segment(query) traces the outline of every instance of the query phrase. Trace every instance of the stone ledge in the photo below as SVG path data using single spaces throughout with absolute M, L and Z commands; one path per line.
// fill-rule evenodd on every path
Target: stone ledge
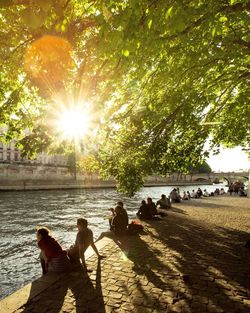
M 17 310 L 45 290 L 62 278 L 64 275 L 64 273 L 49 273 L 44 275 L 31 283 L 26 285 L 12 294 L 0 301 L 0 313 L 8 313 L 13 312 Z M 95 243 L 99 251 L 103 248 L 113 240 L 105 237 Z M 95 252 L 90 246 L 85 253 L 85 260 L 89 259 Z

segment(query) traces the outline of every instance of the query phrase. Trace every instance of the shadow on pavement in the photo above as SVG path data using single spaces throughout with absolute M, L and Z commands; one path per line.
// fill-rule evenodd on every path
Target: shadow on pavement
M 184 215 L 173 214 L 162 221 L 151 221 L 146 224 L 146 235 L 129 237 L 121 247 L 128 257 L 134 264 L 133 270 L 142 278 L 137 281 L 137 288 L 140 294 L 137 298 L 132 299 L 135 306 L 143 304 L 147 306 L 154 304 L 155 308 L 161 310 L 171 309 L 171 305 L 180 302 L 183 308 L 182 312 L 205 312 L 209 306 L 211 312 L 241 313 L 250 312 L 250 251 L 244 247 L 244 243 L 250 238 L 248 233 L 220 227 L 209 228 L 198 222 L 191 219 L 186 219 Z M 145 292 L 147 281 L 154 286 L 156 294 Z M 158 292 L 165 292 L 165 299 L 159 299 Z
M 98 260 L 96 269 L 89 275 L 80 269 L 67 273 L 47 289 L 41 293 L 34 297 L 31 288 L 30 299 L 20 312 L 42 312 L 55 313 L 62 312 L 62 306 L 64 311 L 82 313 L 105 312 L 101 284 L 101 265 L 99 260 Z

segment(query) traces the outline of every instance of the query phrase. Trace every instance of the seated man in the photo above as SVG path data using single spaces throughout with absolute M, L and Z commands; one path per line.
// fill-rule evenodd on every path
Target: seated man
M 207 190 L 205 189 L 204 188 L 203 196 L 205 197 L 209 197 L 209 194 Z
M 161 196 L 161 200 L 160 198 L 156 203 L 157 207 L 159 204 L 160 208 L 161 209 L 166 209 L 171 207 L 171 205 L 170 201 L 168 197 L 165 196 L 167 195 L 162 194 Z
M 111 229 L 117 237 L 118 236 L 122 236 L 126 235 L 128 224 L 128 216 L 126 211 L 122 206 L 118 205 L 114 208 L 116 209 L 112 209 L 113 217 L 111 221 Z
M 147 205 L 149 209 L 150 213 L 151 211 L 152 216 L 158 215 L 158 211 L 157 210 L 156 205 L 153 201 L 151 197 L 148 197 L 147 200 Z
M 80 258 L 81 260 L 83 269 L 87 272 L 88 271 L 86 265 L 85 260 L 84 253 L 89 246 L 91 246 L 97 255 L 99 259 L 104 258 L 104 256 L 100 255 L 94 243 L 93 238 L 93 232 L 86 226 L 88 225 L 87 220 L 83 218 L 78 218 L 77 221 L 78 232 L 76 238 L 75 244 L 68 249 L 68 254 L 71 261 L 79 261 Z
M 171 201 L 176 203 L 180 202 L 180 198 L 177 192 L 176 188 L 174 188 L 170 193 L 170 197 Z
M 124 207 L 124 205 L 122 201 L 118 201 L 117 204 L 117 206 L 120 206 L 122 208 L 121 213 L 124 217 L 124 222 L 126 219 L 127 226 L 129 223 L 129 221 L 127 212 Z
M 143 220 L 143 219 L 147 220 L 148 219 L 152 219 L 152 214 L 148 205 L 147 205 L 145 200 L 142 200 L 141 205 L 137 213 L 136 213 L 139 218 Z

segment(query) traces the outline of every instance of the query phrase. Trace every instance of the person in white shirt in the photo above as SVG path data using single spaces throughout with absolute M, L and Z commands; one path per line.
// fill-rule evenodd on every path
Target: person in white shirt
M 195 190 L 192 190 L 191 194 L 191 198 L 197 198 L 197 192 L 196 194 Z
M 207 190 L 205 189 L 203 193 L 204 198 L 205 197 L 209 197 L 209 194 Z

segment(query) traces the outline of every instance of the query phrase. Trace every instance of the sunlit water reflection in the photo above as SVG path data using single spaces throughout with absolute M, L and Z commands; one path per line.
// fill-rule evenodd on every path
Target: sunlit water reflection
M 122 197 L 113 189 L 71 190 L 38 191 L 16 192 L 0 192 L 0 212 L 1 216 L 0 225 L 0 260 L 1 264 L 0 273 L 0 299 L 5 297 L 29 282 L 37 278 L 41 275 L 41 271 L 38 258 L 39 250 L 36 245 L 36 241 L 35 230 L 36 226 L 46 226 L 52 231 L 52 235 L 61 243 L 64 248 L 68 248 L 74 242 L 77 230 L 76 225 L 77 218 L 82 217 L 87 218 L 91 229 L 93 230 L 95 239 L 97 239 L 102 232 L 108 230 L 108 218 L 110 215 L 109 207 L 114 207 L 116 202 L 120 200 L 124 201 L 126 207 L 130 218 L 135 218 L 135 214 L 142 199 L 150 196 L 155 200 L 159 199 L 162 192 L 168 196 L 173 187 L 150 187 L 144 188 L 132 198 Z M 180 191 L 196 189 L 199 186 L 187 186 L 180 187 Z M 210 191 L 214 190 L 216 186 L 210 186 L 204 185 L 200 188 Z

